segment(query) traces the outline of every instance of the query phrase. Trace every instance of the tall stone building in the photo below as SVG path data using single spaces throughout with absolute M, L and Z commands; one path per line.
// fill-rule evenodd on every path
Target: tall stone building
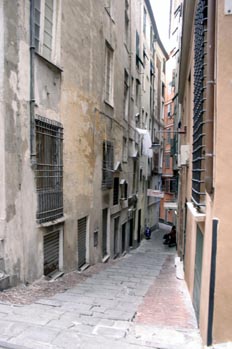
M 156 199 L 147 200 L 147 188 L 160 188 L 159 174 L 153 170 L 155 160 L 152 148 L 158 128 L 157 124 L 162 116 L 162 81 L 164 74 L 162 68 L 168 56 L 161 43 L 149 1 L 127 0 L 102 0 L 94 1 L 68 0 L 64 3 L 60 0 L 30 0 L 6 1 L 0 0 L 0 149 L 1 158 L 0 177 L 0 288 L 20 282 L 30 282 L 44 275 L 53 275 L 77 269 L 81 270 L 90 264 L 114 258 L 139 245 L 146 223 L 154 227 L 158 222 L 158 203 Z
M 184 261 L 185 276 L 190 292 L 204 343 L 208 345 L 217 344 L 221 347 L 228 346 L 220 344 L 232 341 L 232 305 L 231 301 L 232 291 L 231 247 L 232 249 L 231 231 L 230 191 L 232 162 L 229 152 L 231 141 L 230 118 L 232 107 L 231 90 L 232 68 L 231 64 L 232 52 L 231 40 L 232 34 L 232 14 L 231 1 L 222 1 L 198 0 L 194 1 L 184 1 L 183 14 L 183 26 L 180 61 L 179 82 L 180 121 L 186 128 L 186 132 L 180 139 L 179 156 L 186 160 L 180 165 L 179 198 L 178 208 L 179 214 L 178 228 L 181 236 L 179 250 Z

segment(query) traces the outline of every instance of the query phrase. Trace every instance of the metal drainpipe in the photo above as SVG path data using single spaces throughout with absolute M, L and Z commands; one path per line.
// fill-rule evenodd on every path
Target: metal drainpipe
M 31 0 L 30 3 L 30 152 L 31 162 L 32 166 L 35 166 L 36 162 L 36 152 L 35 133 L 35 106 L 34 85 L 34 57 L 35 53 L 34 32 L 34 0 Z
M 216 268 L 216 264 L 217 248 L 217 244 L 218 224 L 218 219 L 214 218 L 216 219 L 213 219 L 212 230 L 212 237 L 211 258 L 210 279 L 209 298 L 208 319 L 207 341 L 207 346 L 211 346 L 213 341 L 213 325 L 214 305 L 215 286 Z
M 205 159 L 206 165 L 205 184 L 205 188 L 208 194 L 212 194 L 213 190 L 213 162 L 214 140 L 214 92 L 215 78 L 214 74 L 215 66 L 215 5 L 215 0 L 208 0 L 208 27 L 207 50 L 207 75 L 206 98 L 206 150 Z

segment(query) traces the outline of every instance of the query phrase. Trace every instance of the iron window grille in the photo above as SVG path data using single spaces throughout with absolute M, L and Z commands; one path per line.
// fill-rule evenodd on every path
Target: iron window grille
M 63 216 L 63 129 L 61 124 L 43 117 L 37 116 L 35 121 L 36 125 L 36 168 L 35 172 L 36 178 L 36 185 L 38 205 L 36 218 L 38 223 L 43 223 L 55 220 Z
M 113 185 L 113 176 L 114 168 L 113 170 L 114 156 L 114 150 L 113 145 L 112 143 L 108 141 L 104 141 L 103 144 L 103 154 L 102 173 L 102 189 L 111 189 Z
M 206 95 L 206 64 L 207 59 L 206 55 L 207 43 L 207 0 L 199 0 L 195 18 L 195 29 L 194 66 L 194 103 L 193 126 L 193 134 L 192 175 L 192 200 L 198 208 L 205 205 L 205 182 L 204 178 L 205 174 L 205 123 Z

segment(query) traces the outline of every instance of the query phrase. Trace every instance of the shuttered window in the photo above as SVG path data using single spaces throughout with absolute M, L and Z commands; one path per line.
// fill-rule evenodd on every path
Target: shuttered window
M 53 9 L 54 7 L 53 0 L 45 0 L 45 4 L 44 21 L 44 31 L 43 50 L 43 54 L 47 59 L 51 59 L 52 45 L 52 41 L 53 21 Z
M 34 40 L 35 50 L 42 55 L 48 60 L 51 60 L 55 57 L 53 57 L 54 35 L 54 29 L 56 25 L 55 21 L 57 20 L 56 15 L 59 2 L 58 0 L 34 0 Z
M 37 52 L 39 50 L 40 32 L 40 27 L 41 9 L 41 4 L 40 0 L 35 0 L 34 17 L 34 34 L 35 48 Z
M 113 184 L 113 145 L 112 143 L 108 141 L 104 141 L 103 144 L 103 150 L 102 177 L 102 189 L 108 189 L 112 188 Z

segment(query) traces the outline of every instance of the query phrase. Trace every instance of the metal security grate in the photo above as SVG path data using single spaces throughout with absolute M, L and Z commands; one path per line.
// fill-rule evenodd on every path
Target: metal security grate
M 37 161 L 36 166 L 36 186 L 38 199 L 37 218 L 38 223 L 42 223 L 54 220 L 63 216 L 63 162 L 62 155 L 63 129 L 60 123 L 55 122 L 42 117 L 37 116 L 36 123 L 36 157 Z
M 78 266 L 79 268 L 85 264 L 86 262 L 86 239 L 87 221 L 87 217 L 85 217 L 83 218 L 78 220 Z
M 194 66 L 194 105 L 193 128 L 193 153 L 192 184 L 192 199 L 195 205 L 199 208 L 205 205 L 205 184 L 204 180 L 205 170 L 205 120 L 206 98 L 206 66 L 207 20 L 207 0 L 200 0 L 198 3 L 195 19 L 195 29 Z
M 60 232 L 61 231 L 57 230 L 44 236 L 44 275 L 48 275 L 55 271 L 59 270 L 59 240 Z

